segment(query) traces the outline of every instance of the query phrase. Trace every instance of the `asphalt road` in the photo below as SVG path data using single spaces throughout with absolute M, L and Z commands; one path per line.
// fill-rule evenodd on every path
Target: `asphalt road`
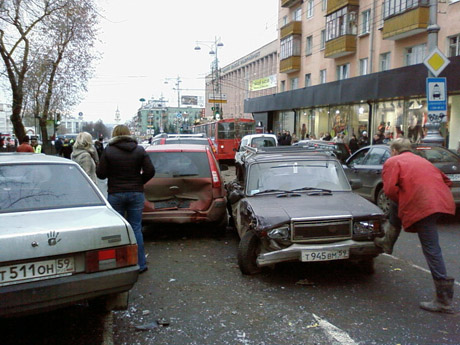
M 306 264 L 292 263 L 279 265 L 256 276 L 243 276 L 237 265 L 236 255 L 239 238 L 229 228 L 224 238 L 213 238 L 204 227 L 156 227 L 145 228 L 145 241 L 149 271 L 141 275 L 130 295 L 130 306 L 128 310 L 109 314 L 81 305 L 45 314 L 0 321 L 0 345 L 33 344 L 98 344 L 111 345 L 214 344 L 277 345 L 290 344 L 346 345 L 415 344 L 421 345 L 460 344 L 460 315 L 446 315 L 426 312 L 418 308 L 418 302 L 433 297 L 433 284 L 420 248 L 417 235 L 402 233 L 393 256 L 381 255 L 376 260 L 376 273 L 370 276 L 362 274 L 354 267 L 341 262 Z M 460 238 L 460 217 L 440 221 L 439 234 L 449 273 L 460 282 L 460 266 L 458 258 Z M 460 310 L 460 284 L 456 283 L 455 307 Z M 230 172 L 224 172 L 227 180 L 233 176 Z

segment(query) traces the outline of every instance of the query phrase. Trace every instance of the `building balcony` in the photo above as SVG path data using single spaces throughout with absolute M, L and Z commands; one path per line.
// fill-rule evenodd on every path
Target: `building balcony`
M 280 38 L 282 39 L 290 35 L 301 35 L 302 33 L 302 22 L 300 21 L 293 21 L 289 23 L 281 28 L 280 33 Z
M 291 57 L 284 59 L 280 61 L 280 73 L 290 73 L 295 72 L 300 70 L 301 62 L 301 57 L 299 56 L 291 56 Z
M 328 0 L 327 3 L 327 12 L 326 14 L 328 15 L 346 6 L 351 6 L 349 5 L 355 6 L 359 6 L 359 0 Z
M 383 39 L 392 40 L 397 40 L 412 36 L 426 31 L 429 24 L 429 7 L 418 7 L 399 14 L 394 15 L 385 19 L 382 31 Z
M 352 35 L 344 35 L 332 40 L 326 42 L 325 51 L 325 58 L 337 58 L 355 53 L 356 51 L 356 35 Z
M 281 0 L 281 7 L 288 8 L 289 8 L 301 3 L 303 1 L 301 0 Z

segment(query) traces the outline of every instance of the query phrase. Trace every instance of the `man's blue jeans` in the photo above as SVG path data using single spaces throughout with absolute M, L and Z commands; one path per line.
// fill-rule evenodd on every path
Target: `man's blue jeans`
M 112 207 L 128 221 L 134 232 L 138 247 L 138 263 L 141 271 L 146 267 L 146 263 L 144 245 L 142 231 L 142 213 L 144 205 L 144 192 L 121 192 L 119 193 L 112 193 L 108 195 L 108 200 Z

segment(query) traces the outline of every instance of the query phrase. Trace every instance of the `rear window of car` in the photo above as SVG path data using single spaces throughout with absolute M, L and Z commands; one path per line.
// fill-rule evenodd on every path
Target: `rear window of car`
M 155 168 L 155 178 L 187 177 L 211 178 L 211 175 L 207 153 L 205 152 L 147 152 Z
M 0 165 L 0 213 L 48 209 L 66 208 L 101 205 L 105 205 L 104 201 L 99 195 L 80 169 L 74 165 L 52 164 L 17 164 L 13 165 Z
M 458 163 L 460 158 L 453 153 L 446 149 L 439 147 L 416 147 L 413 151 L 417 154 L 421 156 L 426 159 L 432 163 Z
M 261 147 L 272 147 L 276 146 L 276 142 L 275 142 L 274 138 L 262 137 L 257 137 L 252 139 L 252 144 L 251 142 L 252 147 L 260 148 Z

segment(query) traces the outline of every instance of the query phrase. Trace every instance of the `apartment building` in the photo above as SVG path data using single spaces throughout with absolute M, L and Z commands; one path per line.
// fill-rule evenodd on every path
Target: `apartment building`
M 206 106 L 205 111 L 206 117 L 212 118 L 217 106 L 218 112 L 223 118 L 251 118 L 252 114 L 244 111 L 244 100 L 251 98 L 269 95 L 276 93 L 278 83 L 277 78 L 279 62 L 278 57 L 278 48 L 279 42 L 276 40 L 267 44 L 245 56 L 233 62 L 219 70 L 219 79 L 212 74 L 207 76 L 206 81 Z M 266 127 L 267 119 L 267 114 L 262 112 L 255 121 L 263 122 Z M 222 103 L 214 102 L 213 99 L 220 98 L 222 94 Z M 216 95 L 216 89 L 220 91 L 221 95 Z M 219 84 L 215 85 L 217 79 Z
M 416 142 L 425 137 L 424 126 L 427 120 L 426 81 L 428 70 L 423 62 L 428 53 L 429 0 L 280 0 L 279 15 L 279 60 L 278 93 L 245 100 L 244 112 L 255 115 L 266 114 L 271 120 L 275 133 L 284 129 L 300 133 L 303 126 L 310 135 L 318 136 L 323 132 L 339 133 L 360 135 L 365 130 L 372 134 L 382 125 L 395 137 L 402 134 Z M 460 138 L 460 0 L 446 0 L 438 3 L 437 11 L 438 35 L 438 48 L 451 61 L 439 77 L 447 77 L 448 108 L 447 116 L 441 126 L 441 133 L 448 147 L 457 149 Z

